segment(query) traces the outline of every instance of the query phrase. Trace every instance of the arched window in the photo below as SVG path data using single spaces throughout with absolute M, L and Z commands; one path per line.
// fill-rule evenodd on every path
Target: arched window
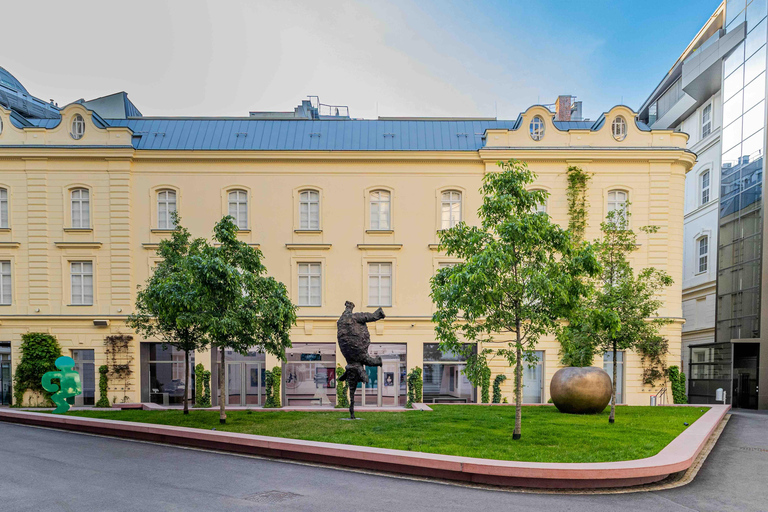
M 533 211 L 536 213 L 547 213 L 547 199 L 544 199 L 543 202 L 539 203 L 534 207 Z M 533 190 L 534 191 L 540 192 L 544 192 L 544 190 L 538 189 Z
M 542 117 L 537 115 L 532 120 L 529 127 L 530 131 L 530 135 L 533 140 L 538 141 L 542 139 L 544 135 L 545 128 L 544 121 Z
M 607 208 L 608 212 L 615 211 L 625 212 L 627 208 L 628 198 L 627 192 L 620 190 L 612 190 L 608 192 L 608 197 Z
M 89 190 L 84 188 L 78 188 L 71 191 L 71 228 L 90 228 L 90 211 Z
M 305 190 L 300 192 L 299 211 L 299 229 L 304 230 L 320 230 L 320 223 L 319 192 L 316 190 Z
M 708 236 L 701 236 L 697 241 L 698 273 L 702 273 L 708 271 L 708 251 L 709 249 Z
M 8 194 L 8 190 L 4 188 L 0 188 L 0 228 L 9 228 L 9 211 Z
M 446 191 L 442 193 L 441 206 L 441 229 L 449 229 L 461 222 L 461 210 L 462 194 L 458 191 Z
M 701 205 L 707 204 L 710 200 L 710 171 L 709 170 L 702 172 L 699 179 L 700 185 L 700 195 Z
M 175 229 L 175 223 L 172 217 L 172 213 L 177 211 L 176 196 L 176 192 L 172 190 L 160 190 L 157 195 L 157 207 L 158 229 Z
M 379 190 L 370 192 L 370 230 L 391 230 L 391 219 L 390 215 L 391 209 L 391 195 L 389 191 L 383 190 Z
M 248 229 L 248 211 L 247 192 L 243 190 L 234 190 L 229 192 L 228 196 L 229 214 L 231 216 L 235 219 L 235 223 L 239 229 Z
M 612 134 L 613 138 L 618 141 L 622 141 L 626 138 L 627 134 L 627 125 L 625 119 L 621 116 L 617 116 L 613 121 L 611 126 Z
M 85 123 L 83 117 L 79 114 L 75 114 L 72 119 L 71 130 L 70 134 L 73 139 L 77 140 L 81 139 L 84 135 L 85 127 Z

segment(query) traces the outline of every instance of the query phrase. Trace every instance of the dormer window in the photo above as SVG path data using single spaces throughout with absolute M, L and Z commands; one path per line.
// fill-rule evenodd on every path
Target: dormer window
M 538 141 L 542 139 L 544 134 L 545 128 L 544 121 L 542 117 L 537 115 L 532 120 L 529 127 L 530 131 L 530 135 L 533 140 Z
M 611 126 L 612 134 L 613 138 L 617 141 L 622 141 L 626 138 L 627 134 L 627 125 L 625 119 L 621 116 L 617 116 L 613 121 Z
M 85 127 L 85 123 L 83 117 L 79 114 L 75 114 L 72 119 L 71 130 L 70 134 L 72 138 L 76 140 L 80 140 L 84 135 Z

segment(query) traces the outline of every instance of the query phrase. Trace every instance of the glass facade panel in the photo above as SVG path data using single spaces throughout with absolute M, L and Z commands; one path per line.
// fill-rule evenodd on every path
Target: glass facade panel
M 185 353 L 169 346 L 163 347 L 163 343 L 142 343 L 142 377 L 147 384 L 144 400 L 163 405 L 182 405 L 185 392 Z M 194 398 L 194 351 L 190 355 L 190 387 L 188 396 L 192 401 Z
M 690 347 L 688 391 L 689 402 L 695 404 L 715 403 L 716 389 L 721 388 L 729 393 L 730 387 L 731 355 L 731 343 L 717 343 Z
M 745 58 L 747 59 L 751 56 L 766 43 L 766 21 L 762 20 L 749 32 L 745 40 Z
M 466 360 L 463 355 L 451 352 L 442 351 L 437 343 L 424 343 L 423 401 L 433 403 L 450 402 L 473 403 L 476 398 L 475 389 L 462 372 L 466 365 L 462 362 Z M 465 347 L 469 347 L 468 343 Z
M 286 353 L 287 361 L 284 365 L 283 375 L 286 405 L 334 405 L 336 401 L 336 377 L 335 373 L 336 363 L 336 343 L 295 343 Z

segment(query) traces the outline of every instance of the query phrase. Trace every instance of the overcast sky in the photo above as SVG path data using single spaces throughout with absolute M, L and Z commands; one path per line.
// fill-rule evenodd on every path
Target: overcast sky
M 553 103 L 558 94 L 572 94 L 584 102 L 585 115 L 592 118 L 620 102 L 637 109 L 719 4 L 718 0 L 467 1 L 260 1 L 143 1 L 30 1 L 3 2 L 0 63 L 34 95 L 63 105 L 81 98 L 89 99 L 124 90 L 144 115 L 209 116 L 246 116 L 249 110 L 290 110 L 308 95 L 318 95 L 323 103 L 349 105 L 352 117 L 401 116 L 479 116 L 512 119 L 533 103 Z

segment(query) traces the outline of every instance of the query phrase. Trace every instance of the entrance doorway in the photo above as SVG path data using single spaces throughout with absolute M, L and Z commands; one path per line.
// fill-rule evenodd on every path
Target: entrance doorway
M 11 362 L 10 360 L 11 354 L 10 344 L 4 344 L 0 343 L 0 405 L 10 405 L 12 397 Z
M 732 405 L 735 407 L 749 409 L 758 409 L 759 349 L 760 343 L 733 343 L 734 354 L 733 359 L 733 390 Z
M 265 354 L 250 350 L 246 356 L 227 349 L 226 354 L 226 370 L 225 381 L 226 385 L 225 394 L 227 398 L 227 405 L 239 406 L 258 405 L 263 405 L 265 398 Z
M 406 381 L 407 366 L 406 361 L 407 345 L 396 343 L 374 343 L 369 346 L 369 355 L 374 356 L 380 356 L 382 360 L 382 367 L 366 367 L 369 381 L 365 384 L 359 383 L 355 395 L 355 404 L 369 406 L 404 406 L 407 400 Z

